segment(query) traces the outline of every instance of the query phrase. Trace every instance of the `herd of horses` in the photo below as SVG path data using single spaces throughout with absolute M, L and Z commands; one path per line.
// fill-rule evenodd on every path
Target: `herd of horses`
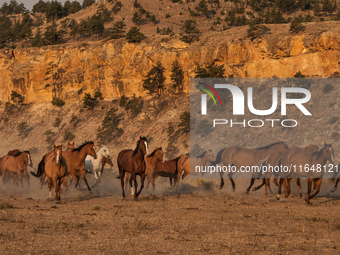
M 159 176 L 169 178 L 171 187 L 173 180 L 175 185 L 189 174 L 197 174 L 200 179 L 204 173 L 196 173 L 194 167 L 210 165 L 233 166 L 238 169 L 242 166 L 269 166 L 316 165 L 325 166 L 328 161 L 334 165 L 334 151 L 331 144 L 326 144 L 320 149 L 315 145 L 310 145 L 304 148 L 290 148 L 283 142 L 278 142 L 259 148 L 247 149 L 234 146 L 220 150 L 215 158 L 211 150 L 206 151 L 198 157 L 192 158 L 187 154 L 165 161 L 162 147 L 157 148 L 149 154 L 147 138 L 140 136 L 134 150 L 130 149 L 123 150 L 118 154 L 117 163 L 121 185 L 123 198 L 125 198 L 125 190 L 129 182 L 131 189 L 131 195 L 137 200 L 144 187 L 146 175 L 149 187 L 150 182 L 155 190 L 155 179 Z M 37 172 L 30 172 L 34 177 L 41 178 L 41 189 L 47 177 L 50 198 L 52 185 L 55 189 L 55 200 L 60 202 L 61 185 L 64 184 L 65 191 L 71 185 L 74 179 L 77 188 L 81 177 L 89 191 L 92 191 L 86 178 L 86 173 L 92 173 L 97 182 L 92 187 L 99 185 L 105 164 L 113 165 L 108 148 L 103 145 L 97 152 L 93 141 L 89 141 L 76 148 L 73 143 L 69 143 L 66 151 L 62 150 L 62 145 L 54 145 L 53 149 L 43 156 L 42 160 L 39 162 Z M 280 199 L 282 185 L 286 192 L 286 198 L 291 194 L 290 181 L 295 178 L 298 186 L 300 198 L 302 196 L 300 178 L 308 178 L 308 184 L 306 201 L 310 204 L 310 200 L 319 193 L 325 171 L 294 171 L 290 167 L 288 171 L 280 171 L 256 172 L 252 173 L 251 182 L 246 191 L 248 194 L 256 179 L 262 179 L 262 184 L 252 190 L 257 190 L 265 185 L 265 196 L 270 188 L 270 178 L 274 175 L 274 183 L 279 186 L 276 198 Z M 14 183 L 17 184 L 16 179 L 17 175 L 23 185 L 21 173 L 25 174 L 29 183 L 28 166 L 34 167 L 29 151 L 22 151 L 17 149 L 8 152 L 4 157 L 0 158 L 0 169 L 4 187 L 6 180 L 7 173 L 12 174 Z M 233 191 L 235 191 L 235 183 L 232 177 L 235 172 L 229 172 L 227 176 L 231 183 Z M 224 172 L 220 170 L 220 190 L 224 185 Z M 337 178 L 332 193 L 336 190 L 340 178 Z M 141 180 L 141 185 L 138 191 L 137 174 Z M 315 189 L 311 195 L 313 181 Z M 70 183 L 66 184 L 69 176 Z

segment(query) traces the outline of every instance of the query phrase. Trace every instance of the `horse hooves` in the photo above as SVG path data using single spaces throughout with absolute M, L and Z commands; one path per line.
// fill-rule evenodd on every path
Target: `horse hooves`
M 138 197 L 134 197 L 134 201 L 138 201 Z
M 235 192 L 235 188 L 232 188 L 232 191 Z
M 338 189 L 334 188 L 330 191 L 333 193 Z
M 223 185 L 220 185 L 219 187 L 220 191 L 223 187 Z
M 252 191 L 256 191 L 257 190 L 255 186 L 252 190 Z
M 245 194 L 249 195 L 249 191 L 247 190 L 246 189 Z
M 276 197 L 277 200 L 280 200 L 280 196 L 278 194 Z

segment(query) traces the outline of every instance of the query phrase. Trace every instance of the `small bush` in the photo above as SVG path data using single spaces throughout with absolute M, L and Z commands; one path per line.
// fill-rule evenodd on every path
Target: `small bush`
M 171 159 L 175 157 L 179 152 L 179 150 L 177 146 L 176 146 L 171 142 L 169 142 L 167 147 L 166 150 L 165 154 L 166 158 Z
M 338 121 L 339 117 L 335 116 L 331 118 L 328 123 L 330 124 L 334 124 Z
M 63 137 L 64 141 L 72 141 L 75 137 L 75 135 L 71 132 L 68 130 L 66 130 Z
M 0 204 L 0 209 L 10 209 L 14 208 L 14 206 L 6 202 Z
M 47 144 L 51 144 L 55 142 L 55 139 L 52 138 L 55 136 L 55 133 L 50 130 L 48 130 L 43 134 L 47 136 L 46 137 L 45 141 Z
M 11 94 L 11 100 L 14 104 L 18 105 L 23 103 L 25 98 L 25 97 L 15 91 L 12 91 Z
M 180 115 L 180 123 L 178 124 L 179 130 L 180 132 L 184 132 L 185 133 L 190 132 L 190 113 L 186 111 Z
M 134 93 L 133 97 L 128 103 L 125 108 L 130 110 L 131 114 L 131 118 L 135 118 L 141 112 L 143 108 L 143 101 L 141 97 L 136 97 Z
M 64 105 L 65 105 L 65 103 L 62 99 L 54 97 L 52 101 L 52 104 L 56 106 L 61 107 Z
M 128 101 L 128 97 L 127 97 L 123 94 L 120 99 L 119 104 L 120 107 L 125 107 Z
M 83 108 L 90 110 L 93 110 L 94 108 L 98 103 L 98 101 L 96 97 L 92 97 L 89 93 L 85 93 L 83 100 Z
M 339 137 L 339 133 L 337 132 L 333 132 L 331 136 L 333 139 L 338 139 Z
M 18 124 L 17 128 L 18 132 L 18 136 L 21 137 L 27 137 L 29 132 L 28 126 L 27 122 L 22 121 L 20 124 Z
M 117 108 L 110 108 L 112 109 L 108 110 L 104 118 L 100 127 L 98 128 L 97 133 L 97 139 L 101 142 L 107 142 L 112 140 L 112 139 L 120 137 L 124 132 L 124 130 L 120 128 L 117 127 L 122 118 L 122 116 L 116 114 L 118 110 Z
M 78 119 L 78 117 L 74 114 L 73 113 L 70 121 L 70 123 L 75 123 Z
M 95 207 L 94 205 L 92 209 L 95 210 L 100 210 L 101 208 L 101 207 L 96 205 Z
M 335 102 L 331 102 L 330 104 L 329 102 L 329 107 L 333 107 L 336 103 Z
M 100 98 L 98 99 L 103 100 L 104 99 L 101 92 L 100 91 L 96 91 L 94 94 L 94 98 L 97 98 L 95 99 Z
M 324 89 L 323 87 L 323 92 L 326 93 L 328 93 L 334 89 L 334 86 L 330 84 L 325 84 Z
M 59 127 L 60 123 L 61 123 L 61 119 L 60 118 L 56 118 L 54 123 L 53 124 L 54 127 Z

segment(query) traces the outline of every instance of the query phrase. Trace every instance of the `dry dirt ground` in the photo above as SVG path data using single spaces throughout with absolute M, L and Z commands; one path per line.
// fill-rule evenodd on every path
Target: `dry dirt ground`
M 58 204 L 48 198 L 47 186 L 39 193 L 39 180 L 32 177 L 30 187 L 25 183 L 24 188 L 12 186 L 12 179 L 7 183 L 5 189 L 0 188 L 0 254 L 167 254 L 336 254 L 340 254 L 340 223 L 339 219 L 340 191 L 330 195 L 332 184 L 328 179 L 324 181 L 321 194 L 309 206 L 295 195 L 287 199 L 283 197 L 281 201 L 276 201 L 274 193 L 263 197 L 263 190 L 245 196 L 244 191 L 249 183 L 248 179 L 236 179 L 236 193 L 231 192 L 229 181 L 223 190 L 218 190 L 217 184 L 219 180 L 206 180 L 198 186 L 196 180 L 186 178 L 176 189 L 169 189 L 168 179 L 158 179 L 156 191 L 144 190 L 138 201 L 134 201 L 129 195 L 126 200 L 122 200 L 119 180 L 115 179 L 116 173 L 106 168 L 101 185 L 90 193 L 85 189 L 70 187 L 66 193 L 62 193 L 62 202 Z M 90 175 L 89 181 L 92 185 L 95 181 Z M 272 187 L 275 192 L 277 187 Z

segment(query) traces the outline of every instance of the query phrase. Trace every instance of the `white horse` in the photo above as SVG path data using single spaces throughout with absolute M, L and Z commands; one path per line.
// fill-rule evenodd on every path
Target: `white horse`
M 93 174 L 96 180 L 96 183 L 92 186 L 94 187 L 99 184 L 101 175 L 101 164 L 104 156 L 108 158 L 110 158 L 110 155 L 109 150 L 104 144 L 101 149 L 97 152 L 97 159 L 94 159 L 92 156 L 88 155 L 85 159 L 85 172 Z

